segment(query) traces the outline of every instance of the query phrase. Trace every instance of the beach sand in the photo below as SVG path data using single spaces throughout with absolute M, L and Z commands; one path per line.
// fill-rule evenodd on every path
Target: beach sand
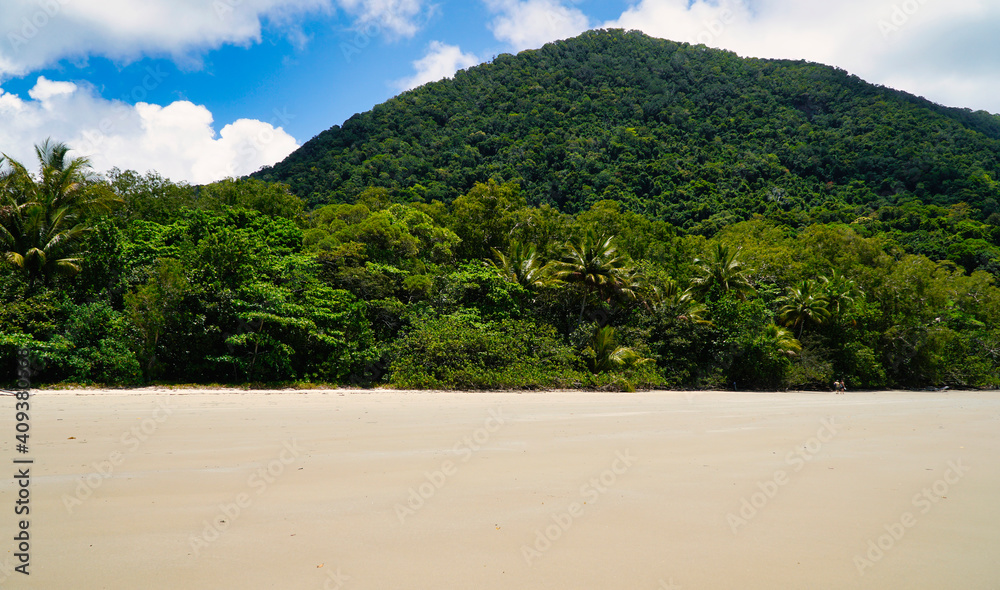
M 0 490 L 0 587 L 48 589 L 337 589 L 448 588 L 685 589 L 1000 588 L 1000 392 L 906 392 L 792 393 L 674 392 L 610 393 L 579 392 L 471 393 L 372 391 L 250 392 L 146 389 L 117 391 L 38 391 L 31 397 L 29 453 L 16 453 L 14 397 L 0 397 L 0 453 L 9 473 Z M 12 460 L 30 458 L 29 576 L 15 572 L 18 485 Z

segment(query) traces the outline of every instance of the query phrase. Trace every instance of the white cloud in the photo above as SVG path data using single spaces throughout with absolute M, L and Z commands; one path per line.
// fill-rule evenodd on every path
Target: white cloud
M 411 89 L 427 83 L 451 77 L 458 70 L 476 65 L 481 62 L 475 55 L 468 53 L 463 53 L 458 46 L 448 45 L 438 41 L 432 41 L 425 56 L 413 62 L 416 73 L 411 77 L 399 80 L 394 84 L 399 90 L 403 91 Z
M 367 31 L 374 31 L 379 30 L 400 36 L 411 37 L 418 31 L 420 22 L 428 9 L 424 4 L 424 0 L 339 0 L 340 7 L 355 16 L 360 27 Z
M 427 0 L 142 0 L 5 0 L 0 15 L 0 82 L 69 60 L 100 56 L 124 63 L 150 56 L 168 56 L 187 63 L 201 52 L 228 44 L 247 45 L 260 41 L 264 24 L 284 30 L 294 41 L 305 42 L 299 23 L 306 14 L 332 14 L 339 10 L 368 35 L 413 36 L 434 8 Z M 121 101 L 103 99 L 87 82 L 54 81 L 41 77 L 25 97 L 0 91 L 0 148 L 19 160 L 32 160 L 31 146 L 47 137 L 67 142 L 80 153 L 91 156 L 96 169 L 103 171 L 114 166 L 144 171 L 151 168 L 173 179 L 201 183 L 233 175 L 244 175 L 283 158 L 298 147 L 296 140 L 282 129 L 280 117 L 270 122 L 241 119 L 225 125 L 216 133 L 211 112 L 206 107 L 181 100 L 165 106 L 145 103 L 148 92 L 160 84 L 167 74 L 147 68 L 148 75 Z M 421 75 L 447 74 L 448 58 L 455 68 L 468 66 L 469 55 L 445 52 L 422 63 Z
M 644 0 L 623 13 L 618 20 L 604 24 L 610 28 L 620 28 L 641 30 L 652 36 L 691 43 L 702 43 L 712 46 L 720 45 L 717 40 L 731 32 L 732 25 L 745 25 L 750 18 L 740 0 L 709 4 L 703 1 L 697 0 L 689 5 L 688 0 Z
M 728 49 L 747 57 L 803 59 L 840 67 L 870 82 L 892 86 L 950 106 L 965 106 L 1000 112 L 996 80 L 1000 75 L 1000 63 L 990 57 L 1000 49 L 995 32 L 1000 26 L 1000 6 L 980 0 L 836 0 L 692 0 L 640 0 L 615 20 L 601 26 L 641 30 L 652 36 Z
M 74 93 L 78 88 L 76 84 L 69 82 L 50 81 L 43 76 L 39 76 L 35 86 L 28 92 L 30 97 L 45 104 L 53 97 L 61 95 Z
M 301 34 L 295 31 L 295 18 L 307 13 L 331 12 L 339 8 L 355 19 L 358 25 L 377 25 L 379 31 L 392 35 L 411 36 L 418 30 L 421 15 L 427 11 L 426 0 L 142 0 L 4 0 L 0 20 L 0 78 L 23 75 L 63 60 L 99 56 L 126 62 L 148 55 L 166 55 L 182 59 L 193 53 L 229 44 L 246 45 L 260 41 L 264 20 L 287 27 L 292 37 L 301 40 Z
M 548 42 L 575 36 L 586 30 L 589 24 L 587 16 L 577 9 L 565 6 L 558 0 L 486 0 L 487 7 L 496 14 L 489 27 L 497 39 L 509 44 L 517 51 L 539 47 Z
M 34 158 L 32 146 L 48 137 L 68 143 L 74 150 L 73 155 L 89 156 L 96 170 L 104 172 L 114 166 L 141 171 L 154 170 L 173 180 L 206 183 L 230 176 L 241 176 L 281 160 L 298 147 L 296 140 L 280 127 L 281 116 L 277 114 L 273 122 L 244 119 L 225 125 L 217 135 L 213 128 L 213 115 L 206 107 L 180 100 L 164 106 L 140 102 L 134 105 L 118 101 L 108 101 L 96 95 L 92 88 L 40 78 L 26 100 L 0 90 L 0 150 L 32 168 Z

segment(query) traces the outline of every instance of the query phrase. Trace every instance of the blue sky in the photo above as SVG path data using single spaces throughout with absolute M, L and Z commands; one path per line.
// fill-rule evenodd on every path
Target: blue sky
M 804 59 L 839 66 L 867 80 L 913 92 L 943 104 L 1000 112 L 1000 41 L 994 33 L 1000 26 L 1000 5 L 984 0 L 612 0 L 146 0 L 5 0 L 0 19 L 0 152 L 30 162 L 32 145 L 48 137 L 66 141 L 102 171 L 113 167 L 158 171 L 171 179 L 199 183 L 248 173 L 279 160 L 319 132 L 418 84 L 441 78 L 505 52 L 516 52 L 602 26 L 639 29 L 655 36 L 725 48 L 746 56 Z

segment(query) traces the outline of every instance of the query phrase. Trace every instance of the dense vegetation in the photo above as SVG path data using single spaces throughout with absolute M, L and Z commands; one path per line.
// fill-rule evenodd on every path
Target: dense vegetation
M 494 60 L 400 95 L 318 135 L 284 161 L 255 175 L 261 179 L 286 183 L 311 206 L 352 202 L 368 187 L 385 187 L 403 201 L 449 203 L 481 181 L 518 182 L 529 205 L 548 204 L 570 214 L 584 211 L 600 200 L 616 200 L 627 210 L 665 221 L 687 232 L 710 236 L 723 228 L 759 214 L 793 227 L 832 222 L 876 224 L 875 230 L 905 232 L 907 251 L 958 261 L 969 269 L 1000 270 L 1000 255 L 991 226 L 1000 225 L 1000 116 L 942 107 L 905 93 L 867 83 L 841 69 L 800 61 L 744 59 L 732 53 L 647 37 L 639 32 L 591 31 L 577 38 Z M 947 225 L 947 207 L 966 202 L 971 213 L 962 228 Z
M 765 389 L 828 388 L 836 377 L 853 387 L 999 386 L 1000 376 L 1000 301 L 995 173 L 999 126 L 991 115 L 942 108 L 813 64 L 738 59 L 731 54 L 614 31 L 594 33 L 488 64 L 405 94 L 316 138 L 260 177 L 194 187 L 124 170 L 97 177 L 61 143 L 39 145 L 37 167 L 4 159 L 0 168 L 0 381 L 42 383 L 319 383 L 441 388 L 656 387 Z

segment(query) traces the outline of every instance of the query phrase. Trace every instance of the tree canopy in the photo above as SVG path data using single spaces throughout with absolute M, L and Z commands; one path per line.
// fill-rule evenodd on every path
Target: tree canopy
M 834 68 L 801 62 L 743 59 L 727 52 L 654 39 L 635 32 L 596 31 L 464 71 L 408 92 L 319 135 L 283 162 L 250 177 L 194 186 L 120 169 L 98 178 L 61 143 L 40 144 L 38 173 L 5 158 L 0 171 L 0 380 L 14 380 L 27 357 L 33 383 L 256 383 L 495 389 L 569 387 L 627 390 L 656 387 L 765 389 L 828 388 L 836 377 L 856 388 L 952 386 L 1000 387 L 1000 236 L 997 183 L 1000 128 L 997 116 L 944 107 L 863 81 Z
M 652 38 L 636 31 L 602 30 L 514 55 L 502 54 L 489 63 L 457 72 L 453 78 L 415 88 L 316 136 L 282 162 L 256 173 L 257 178 L 286 183 L 311 205 L 352 202 L 371 186 L 387 189 L 398 201 L 450 203 L 490 180 L 518 183 L 526 204 L 548 204 L 570 214 L 584 212 L 601 200 L 614 200 L 626 209 L 695 234 L 712 235 L 726 226 L 762 215 L 798 229 L 818 223 L 851 223 L 868 230 L 897 232 L 898 241 L 910 252 L 951 259 L 970 269 L 996 270 L 1000 257 L 994 230 L 1000 218 L 1000 116 L 944 107 L 905 93 L 868 83 L 840 69 L 802 61 L 741 58 L 731 52 Z

